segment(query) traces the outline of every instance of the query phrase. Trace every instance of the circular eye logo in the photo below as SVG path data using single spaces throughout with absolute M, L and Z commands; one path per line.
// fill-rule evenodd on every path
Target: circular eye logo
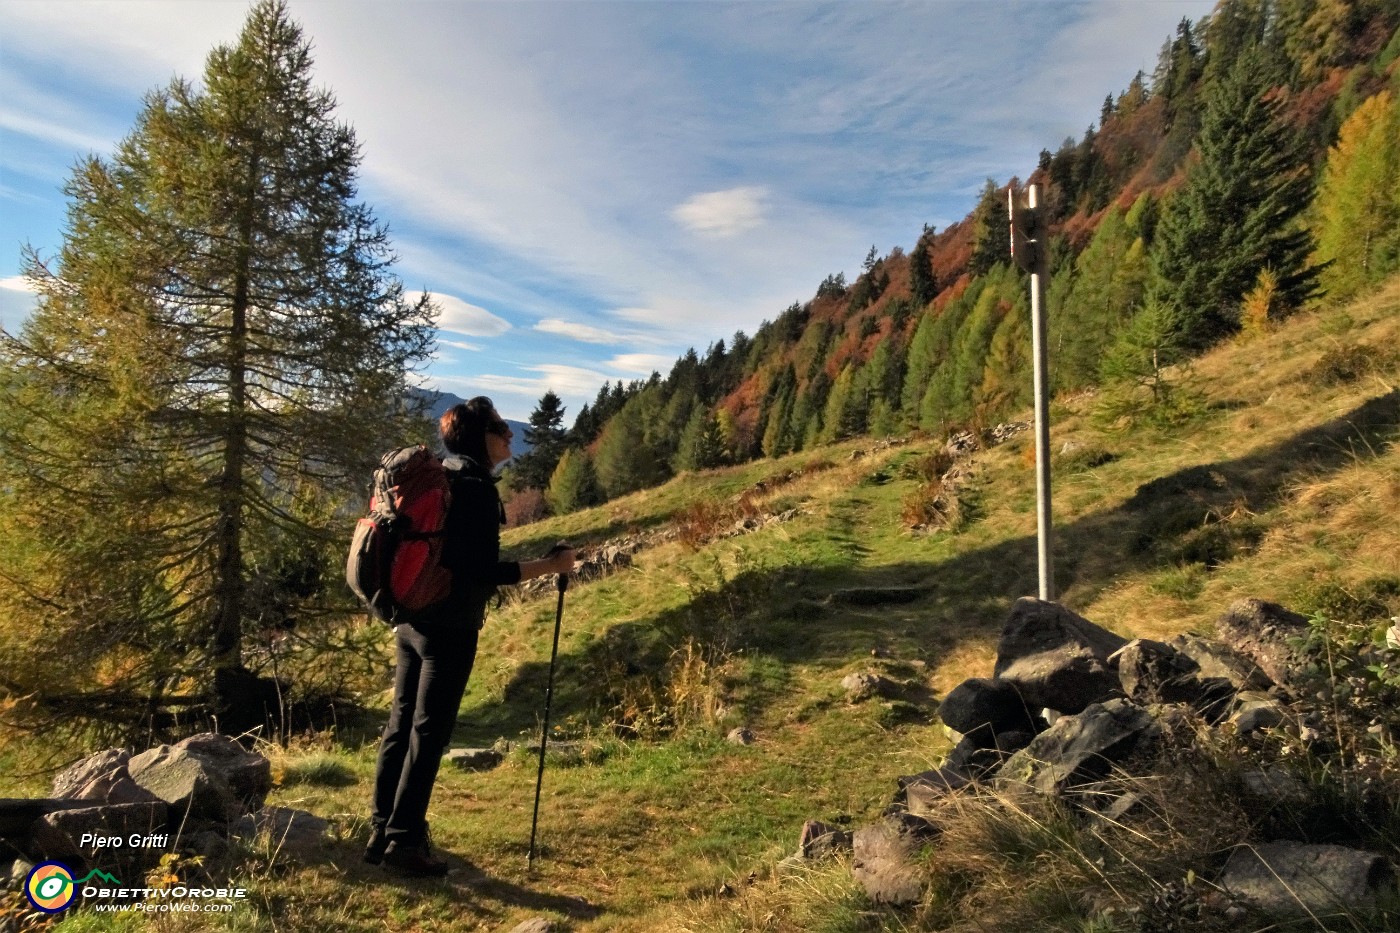
M 65 865 L 55 862 L 48 862 L 36 866 L 28 875 L 24 888 L 26 895 L 35 908 L 45 913 L 57 913 L 69 907 L 76 897 L 76 886 L 71 872 Z

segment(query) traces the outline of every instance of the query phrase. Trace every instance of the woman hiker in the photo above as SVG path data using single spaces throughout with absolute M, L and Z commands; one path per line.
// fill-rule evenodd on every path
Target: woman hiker
M 415 877 L 446 875 L 447 863 L 431 855 L 425 814 L 441 758 L 449 742 L 473 663 L 487 606 L 497 587 L 549 574 L 569 573 L 577 553 L 567 547 L 541 559 L 516 562 L 499 560 L 499 533 L 505 517 L 492 471 L 510 457 L 511 430 L 488 398 L 478 397 L 445 411 L 439 422 L 451 492 L 442 560 L 453 576 L 449 597 L 416 621 L 396 625 L 397 664 L 392 707 L 378 755 L 370 835 L 363 859 L 370 864 L 383 864 Z

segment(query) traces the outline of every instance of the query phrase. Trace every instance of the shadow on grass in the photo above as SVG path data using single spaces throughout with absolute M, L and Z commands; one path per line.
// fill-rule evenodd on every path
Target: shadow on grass
M 836 669 L 879 645 L 896 657 L 933 660 L 970 638 L 995 637 L 1013 601 L 1037 590 L 1036 538 L 1025 536 L 937 560 L 880 567 L 793 567 L 748 570 L 701 593 L 686 605 L 641 621 L 617 624 L 575 652 L 559 655 L 552 719 L 603 717 L 635 678 L 658 677 L 687 639 L 773 659 L 779 665 L 825 663 Z M 1192 466 L 1144 484 L 1120 507 L 1086 516 L 1056 528 L 1056 570 L 1058 590 L 1069 605 L 1085 605 L 1122 575 L 1198 562 L 1207 572 L 1250 550 L 1268 529 L 1256 517 L 1282 502 L 1298 484 L 1379 456 L 1395 443 L 1400 426 L 1400 391 L 1392 391 L 1318 427 L 1305 430 L 1278 444 L 1234 460 Z M 462 716 L 457 737 L 482 745 L 536 728 L 543 709 L 548 663 L 523 664 L 505 690 L 506 702 Z M 756 713 L 779 692 L 755 683 L 745 712 Z M 838 511 L 836 531 L 860 549 L 848 515 Z
M 467 921 L 501 923 L 510 911 L 520 909 L 532 912 L 561 915 L 577 921 L 593 919 L 603 913 L 603 908 L 581 897 L 563 895 L 532 887 L 530 880 L 519 882 L 494 875 L 467 859 L 449 852 L 436 853 L 449 864 L 449 874 L 443 878 L 414 878 L 384 867 L 367 865 L 361 861 L 360 841 L 346 841 L 320 849 L 298 849 L 291 858 L 298 867 L 324 877 L 340 874 L 345 882 L 358 886 L 373 886 L 398 889 L 410 899 L 446 899 L 452 902 L 454 910 L 467 915 L 459 917 L 465 925 L 476 925 Z M 517 845 L 520 864 L 525 864 L 527 846 Z M 541 886 L 548 884 L 547 875 L 539 881 Z

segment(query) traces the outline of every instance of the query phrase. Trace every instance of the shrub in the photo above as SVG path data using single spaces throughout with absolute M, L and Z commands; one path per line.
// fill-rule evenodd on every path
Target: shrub
M 1364 344 L 1337 345 L 1325 353 L 1306 375 L 1307 380 L 1316 385 L 1329 386 L 1355 382 L 1365 377 L 1385 370 L 1396 362 L 1395 352 Z
M 550 514 L 544 493 L 540 489 L 531 487 L 517 492 L 505 504 L 507 527 L 512 528 L 524 526 L 541 520 Z
M 928 481 L 939 479 L 951 468 L 954 462 L 953 456 L 944 448 L 939 448 L 923 456 L 907 460 L 900 465 L 899 474 L 901 478 Z

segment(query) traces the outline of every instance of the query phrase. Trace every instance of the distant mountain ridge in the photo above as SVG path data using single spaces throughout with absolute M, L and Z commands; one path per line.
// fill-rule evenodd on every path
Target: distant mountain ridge
M 434 423 L 451 407 L 468 400 L 454 394 L 416 387 L 408 389 L 409 398 L 426 406 L 425 416 Z M 528 452 L 532 447 L 525 440 L 526 423 L 510 419 L 505 419 L 514 434 L 511 442 L 512 460 Z

